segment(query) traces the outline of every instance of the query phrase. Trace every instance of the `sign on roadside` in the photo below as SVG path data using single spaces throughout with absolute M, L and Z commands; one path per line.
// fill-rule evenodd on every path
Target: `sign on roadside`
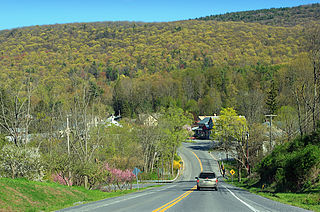
M 232 169 L 231 168 L 230 172 L 232 180 L 233 183 L 233 176 L 235 173 L 236 172 Z
M 235 171 L 232 169 L 231 168 L 230 173 L 232 176 L 235 174 Z
M 133 171 L 133 174 L 136 176 L 141 172 L 140 169 L 139 170 L 136 166 Z
M 138 189 L 139 190 L 138 178 L 138 174 L 142 171 L 136 167 L 135 167 L 133 171 L 133 173 L 136 177 Z

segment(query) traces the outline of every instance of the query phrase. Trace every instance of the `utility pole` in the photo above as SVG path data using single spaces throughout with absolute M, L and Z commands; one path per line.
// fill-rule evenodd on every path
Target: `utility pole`
M 247 169 L 249 174 L 250 174 L 250 170 L 249 157 L 248 141 L 249 136 L 249 132 L 246 132 L 246 149 L 247 163 Z
M 67 144 L 68 154 L 69 164 L 70 162 L 70 139 L 69 135 L 70 137 L 70 131 L 71 133 L 69 126 L 69 115 L 67 115 L 67 125 L 66 130 L 67 140 Z M 68 186 L 70 186 L 72 182 L 71 181 L 71 172 L 69 169 L 68 178 L 68 183 L 67 181 Z
M 272 149 L 273 148 L 272 143 L 272 117 L 274 117 L 278 115 L 268 114 L 270 115 L 265 115 L 266 117 L 270 117 L 270 126 L 269 124 L 270 128 L 270 137 L 269 135 L 270 139 L 270 149 Z
M 70 134 L 69 121 L 69 117 L 67 114 L 67 123 L 66 132 L 67 138 L 67 142 L 68 156 L 70 156 L 70 137 L 69 139 Z

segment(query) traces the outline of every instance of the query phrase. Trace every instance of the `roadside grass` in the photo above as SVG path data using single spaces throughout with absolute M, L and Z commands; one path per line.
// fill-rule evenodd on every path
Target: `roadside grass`
M 231 161 L 227 162 L 224 161 L 224 164 L 227 170 L 228 175 L 228 179 L 224 181 L 237 187 L 244 189 L 248 191 L 275 201 L 295 206 L 313 211 L 320 212 L 320 185 L 316 185 L 311 189 L 298 193 L 286 192 L 277 192 L 271 187 L 263 187 L 258 184 L 258 180 L 253 178 L 250 179 L 246 178 L 241 178 L 242 182 L 238 182 L 237 170 L 234 165 L 236 163 Z M 231 176 L 228 172 L 233 168 L 236 172 L 233 177 L 233 183 Z M 243 172 L 241 176 L 245 176 Z
M 38 182 L 30 181 L 23 179 L 16 179 L 0 178 L 0 211 L 50 211 L 57 210 L 77 205 L 123 195 L 135 192 L 138 189 L 110 192 L 103 192 L 99 190 L 88 190 L 82 187 L 73 186 L 71 187 L 64 186 L 56 183 Z M 147 189 L 148 188 L 140 188 L 140 191 Z

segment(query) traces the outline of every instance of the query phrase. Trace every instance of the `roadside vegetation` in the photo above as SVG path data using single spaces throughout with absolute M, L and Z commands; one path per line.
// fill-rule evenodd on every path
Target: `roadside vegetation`
M 90 202 L 104 199 L 123 195 L 137 191 L 137 189 L 120 191 L 120 190 L 112 192 L 103 192 L 99 190 L 88 190 L 83 187 L 74 186 L 70 187 L 61 185 L 57 183 L 50 183 L 30 181 L 25 179 L 20 179 L 0 178 L 0 206 L 1 210 L 6 211 L 53 211 Z M 140 188 L 141 191 L 147 188 Z
M 249 191 L 272 200 L 291 205 L 310 210 L 315 211 L 320 211 L 319 201 L 319 192 L 320 188 L 319 186 L 314 188 L 315 189 L 306 190 L 302 192 L 276 192 L 272 190 L 268 189 L 263 189 L 263 188 L 256 185 L 256 181 L 251 180 L 243 177 L 243 181 L 239 182 L 236 179 L 232 182 L 230 178 L 227 182 L 238 187 Z
M 276 146 L 272 153 L 263 158 L 257 165 L 253 172 L 249 175 L 243 169 L 241 174 L 243 178 L 239 178 L 239 173 L 237 169 L 237 160 L 223 161 L 225 167 L 228 179 L 227 182 L 231 183 L 236 186 L 240 187 L 260 195 L 277 201 L 315 211 L 320 211 L 320 144 L 319 140 L 320 130 L 318 127 L 317 131 L 309 135 L 303 137 L 299 137 L 282 145 Z M 231 169 L 237 170 L 233 176 L 229 173 Z

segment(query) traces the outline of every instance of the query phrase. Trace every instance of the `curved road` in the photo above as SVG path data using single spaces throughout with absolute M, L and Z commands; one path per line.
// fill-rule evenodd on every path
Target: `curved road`
M 184 168 L 183 173 L 176 183 L 169 184 L 162 187 L 153 188 L 119 197 L 111 198 L 61 210 L 62 211 L 140 211 L 154 211 L 152 212 L 168 211 L 219 211 L 288 211 L 292 212 L 307 211 L 293 206 L 282 204 L 248 192 L 225 183 L 221 181 L 218 186 L 218 192 L 210 189 L 198 191 L 196 189 L 195 177 L 203 170 L 213 171 L 220 175 L 217 162 L 212 155 L 207 152 L 211 143 L 207 141 L 198 141 L 195 143 L 186 143 L 179 149 L 179 153 L 184 162 Z

